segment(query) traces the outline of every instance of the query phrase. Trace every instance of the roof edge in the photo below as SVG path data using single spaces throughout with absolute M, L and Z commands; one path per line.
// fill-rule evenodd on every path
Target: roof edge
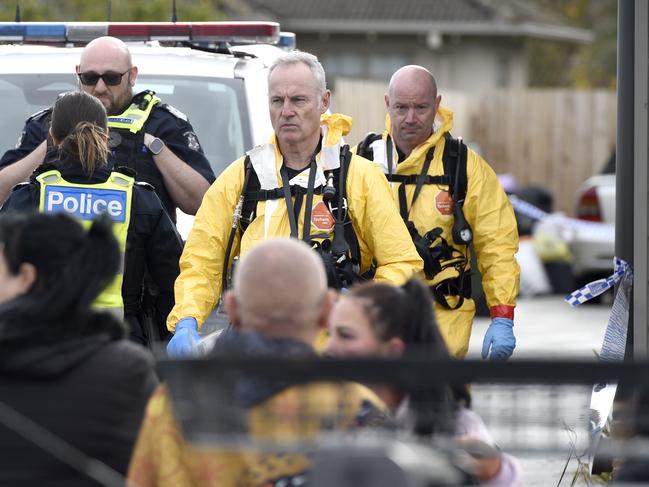
M 528 22 L 514 24 L 503 22 L 490 23 L 478 22 L 435 22 L 413 21 L 374 21 L 366 19 L 362 21 L 346 20 L 282 19 L 281 24 L 283 29 L 300 33 L 312 33 L 316 32 L 343 33 L 348 34 L 374 32 L 393 34 L 427 34 L 433 31 L 440 34 L 469 35 L 517 36 L 563 41 L 584 44 L 592 42 L 594 38 L 593 31 L 574 27 L 543 24 Z

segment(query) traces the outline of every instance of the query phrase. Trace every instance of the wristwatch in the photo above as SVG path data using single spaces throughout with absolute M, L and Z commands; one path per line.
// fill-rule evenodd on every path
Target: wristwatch
M 160 153 L 163 149 L 165 145 L 164 141 L 159 138 L 156 137 L 155 136 L 147 146 L 148 150 L 153 154 L 156 155 Z

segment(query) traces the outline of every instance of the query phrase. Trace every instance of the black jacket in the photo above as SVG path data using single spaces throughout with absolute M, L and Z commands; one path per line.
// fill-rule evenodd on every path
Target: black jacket
M 179 260 L 182 253 L 182 240 L 171 220 L 163 209 L 160 201 L 150 185 L 135 184 L 133 191 L 131 216 L 128 232 L 122 290 L 125 318 L 131 327 L 131 338 L 138 342 L 145 343 L 145 322 L 152 314 L 157 334 L 154 339 L 167 339 L 166 318 L 174 304 L 173 288 L 175 280 L 179 273 Z M 40 183 L 32 176 L 30 183 L 16 187 L 0 211 L 37 211 L 40 197 Z M 78 163 L 63 164 L 59 162 L 56 167 L 67 181 L 78 183 L 100 183 L 106 181 L 110 172 L 106 169 L 96 170 L 92 177 L 85 176 Z M 40 171 L 53 168 L 42 165 Z
M 146 349 L 120 338 L 125 330 L 108 314 L 93 313 L 87 317 L 55 322 L 23 323 L 0 321 L 0 461 L 0 486 L 29 486 L 40 485 L 68 487 L 100 485 L 88 476 L 79 472 L 56 456 L 65 452 L 64 447 L 43 441 L 50 435 L 90 457 L 99 460 L 119 473 L 125 475 L 147 401 L 157 384 L 152 357 Z M 32 423 L 38 426 L 37 432 L 28 429 L 28 439 L 23 430 Z M 7 407 L 22 419 L 7 417 Z

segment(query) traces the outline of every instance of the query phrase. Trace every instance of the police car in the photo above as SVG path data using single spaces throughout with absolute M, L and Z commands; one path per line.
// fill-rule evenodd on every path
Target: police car
M 134 92 L 150 89 L 192 123 L 201 145 L 217 176 L 231 162 L 256 145 L 266 142 L 272 132 L 267 106 L 267 68 L 275 58 L 293 46 L 294 38 L 291 34 L 281 35 L 278 24 L 270 22 L 160 23 L 0 23 L 0 98 L 2 102 L 2 115 L 0 119 L 0 148 L 2 152 L 15 146 L 25 121 L 30 115 L 53 104 L 59 93 L 78 89 L 78 80 L 75 71 L 83 46 L 93 38 L 108 35 L 120 38 L 128 44 L 139 73 Z M 189 232 L 193 219 L 178 212 L 178 227 L 184 238 Z

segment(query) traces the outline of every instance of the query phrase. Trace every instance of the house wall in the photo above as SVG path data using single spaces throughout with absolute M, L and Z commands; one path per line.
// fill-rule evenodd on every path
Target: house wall
M 524 43 L 516 39 L 501 37 L 443 37 L 439 47 L 431 48 L 425 35 L 383 35 L 377 34 L 355 35 L 338 35 L 297 33 L 298 48 L 313 53 L 319 57 L 332 84 L 338 77 L 387 81 L 395 70 L 406 64 L 420 64 L 431 70 L 435 76 L 441 89 L 470 92 L 496 88 L 524 88 L 527 83 L 527 61 Z
M 442 105 L 453 111 L 454 120 L 453 135 L 460 136 L 489 162 L 497 173 L 509 173 L 515 176 L 519 185 L 542 184 L 549 188 L 554 196 L 555 210 L 562 211 L 570 215 L 574 213 L 576 188 L 589 176 L 599 173 L 614 147 L 616 136 L 616 96 L 614 92 L 601 90 L 585 91 L 559 89 L 549 90 L 491 90 L 478 93 L 440 90 L 442 94 Z M 333 110 L 353 116 L 353 129 L 346 139 L 352 145 L 356 144 L 370 131 L 381 131 L 384 125 L 385 109 L 382 98 L 385 87 L 384 82 L 338 79 L 333 100 Z

